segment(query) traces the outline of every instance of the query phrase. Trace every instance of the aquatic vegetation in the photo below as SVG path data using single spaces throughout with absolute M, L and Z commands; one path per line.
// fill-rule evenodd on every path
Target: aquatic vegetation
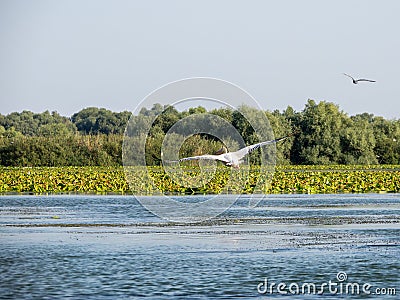
M 396 193 L 400 192 L 400 165 L 375 165 L 345 166 L 341 165 L 323 166 L 291 166 L 277 166 L 274 172 L 257 167 L 245 168 L 234 170 L 222 166 L 216 168 L 214 172 L 202 172 L 200 168 L 192 167 L 183 168 L 181 172 L 176 174 L 166 172 L 160 167 L 134 167 L 125 173 L 123 167 L 27 167 L 23 168 L 5 167 L 0 168 L 0 193 L 32 193 L 36 194 L 49 193 L 108 193 L 149 195 L 162 194 L 204 194 L 227 193 L 329 193 L 374 193 L 385 192 Z
M 15 167 L 8 167 L 6 168 L 0 168 L 0 192 L 15 192 L 19 193 L 23 192 L 40 193 L 67 193 L 71 192 L 86 193 L 101 193 L 111 192 L 122 193 L 128 191 L 128 187 L 123 174 L 123 168 L 101 167 L 25 167 L 21 168 Z

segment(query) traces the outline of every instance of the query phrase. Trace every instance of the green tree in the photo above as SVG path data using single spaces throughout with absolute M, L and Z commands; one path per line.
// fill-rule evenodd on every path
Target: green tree
M 64 123 L 48 123 L 50 124 L 41 125 L 38 130 L 38 135 L 43 136 L 61 136 L 73 134 L 75 133 L 75 126 L 68 126 Z
M 153 126 L 158 126 L 162 129 L 164 133 L 167 133 L 170 128 L 179 120 L 181 119 L 180 113 L 172 106 L 165 106 L 163 110 L 156 118 L 153 123 Z
M 218 116 L 222 118 L 231 123 L 232 123 L 233 117 L 233 113 L 232 109 L 228 108 L 221 108 L 217 109 L 214 109 L 210 111 L 210 113 Z
M 345 120 L 343 126 L 341 142 L 342 154 L 342 158 L 339 162 L 343 164 L 374 164 L 378 163 L 374 152 L 375 140 L 374 132 L 371 124 L 365 115 L 357 115 Z
M 375 117 L 372 121 L 372 125 L 376 141 L 374 151 L 376 155 L 377 159 L 380 164 L 400 164 L 400 120 L 386 120 L 381 117 Z
M 279 138 L 293 133 L 293 129 L 291 123 L 292 122 L 277 110 L 273 112 L 266 112 L 267 117 L 273 130 L 275 138 Z M 286 140 L 278 145 L 277 144 L 276 151 L 276 158 L 277 164 L 281 164 L 286 165 L 290 164 L 290 153 L 293 143 L 294 138 L 289 138 L 291 139 Z
M 122 134 L 124 130 L 130 115 L 130 112 L 114 113 L 109 110 L 102 108 L 90 107 L 82 110 L 77 113 L 73 114 L 71 118 L 72 122 L 77 126 L 78 131 L 82 132 L 86 134 Z
M 332 103 L 322 101 L 316 104 L 314 100 L 309 100 L 304 109 L 299 120 L 299 125 L 301 132 L 295 140 L 293 149 L 295 152 L 292 156 L 297 164 L 334 164 L 340 162 L 341 154 L 341 132 L 344 120 L 348 118 L 346 114 L 339 110 L 338 106 Z

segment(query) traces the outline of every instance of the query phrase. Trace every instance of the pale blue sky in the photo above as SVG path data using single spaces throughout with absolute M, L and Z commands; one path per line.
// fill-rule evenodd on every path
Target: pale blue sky
M 169 1 L 35 0 L 0 0 L 0 114 L 27 109 L 37 112 L 55 110 L 64 115 L 70 115 L 88 106 L 104 107 L 114 111 L 131 110 L 151 91 L 169 82 L 188 77 L 216 77 L 239 85 L 255 97 L 265 110 L 284 109 L 289 105 L 298 111 L 303 109 L 308 98 L 333 102 L 350 114 L 368 112 L 388 118 L 400 118 L 400 17 L 400 1 L 340 1 L 296 1 Z M 354 85 L 342 72 L 377 80 L 377 82 Z

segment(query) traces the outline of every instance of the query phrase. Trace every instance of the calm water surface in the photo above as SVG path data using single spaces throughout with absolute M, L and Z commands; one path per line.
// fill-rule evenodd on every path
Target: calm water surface
M 296 292 L 296 284 L 313 283 L 318 288 L 330 281 L 338 286 L 349 283 L 370 284 L 369 292 L 374 294 L 377 290 L 388 293 L 396 289 L 396 295 L 378 295 L 383 299 L 398 299 L 400 294 L 400 195 L 392 194 L 351 195 L 289 195 L 269 196 L 261 201 L 256 208 L 248 208 L 248 198 L 243 196 L 228 210 L 217 218 L 198 224 L 170 223 L 155 216 L 142 207 L 132 196 L 93 196 L 81 195 L 37 196 L 0 196 L 0 299 L 133 299 L 145 297 L 152 299 L 202 299 L 261 298 L 281 297 L 275 286 L 285 282 L 287 293 Z M 323 299 L 350 298 L 370 298 L 379 296 L 336 294 L 325 288 Z M 291 298 L 319 299 L 322 295 L 302 294 Z M 203 201 L 201 196 L 180 197 L 179 201 Z M 338 272 L 345 272 L 348 279 L 341 281 L 337 278 Z M 292 283 L 292 290 L 287 289 Z

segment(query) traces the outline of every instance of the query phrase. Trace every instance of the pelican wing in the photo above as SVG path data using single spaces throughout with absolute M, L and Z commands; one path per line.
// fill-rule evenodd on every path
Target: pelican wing
M 178 160 L 170 161 L 167 162 L 177 162 L 195 160 L 218 160 L 224 162 L 229 163 L 229 159 L 228 161 L 224 156 L 225 155 L 211 155 L 205 154 L 207 155 L 203 155 L 188 157 L 182 158 Z
M 284 140 L 293 135 L 294 134 L 284 137 L 268 141 L 266 141 L 251 145 L 243 148 L 237 151 L 232 153 L 232 154 L 236 156 L 238 160 L 242 159 L 243 157 L 264 145 L 273 144 L 278 142 Z
M 359 79 L 356 81 L 362 81 L 373 82 L 377 82 L 375 80 L 363 79 Z
M 346 76 L 349 77 L 353 80 L 355 79 L 351 76 L 345 73 L 342 73 Z

